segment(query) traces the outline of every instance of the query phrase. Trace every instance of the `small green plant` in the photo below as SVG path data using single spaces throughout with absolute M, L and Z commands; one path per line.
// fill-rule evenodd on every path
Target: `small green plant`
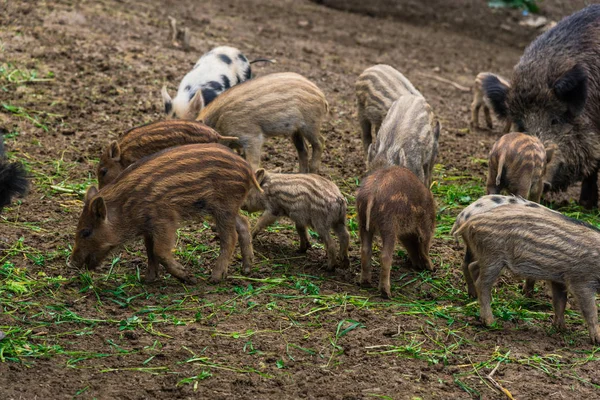
M 493 8 L 500 8 L 504 7 L 522 9 L 534 13 L 539 13 L 539 7 L 536 0 L 493 0 L 488 2 L 488 5 Z

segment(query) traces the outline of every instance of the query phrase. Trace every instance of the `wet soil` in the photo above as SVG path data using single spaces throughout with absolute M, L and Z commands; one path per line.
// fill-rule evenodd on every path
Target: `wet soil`
M 419 5 L 403 17 L 380 17 L 389 1 L 370 2 L 370 10 L 352 13 L 301 0 L 146 1 L 133 3 L 115 0 L 64 1 L 5 1 L 0 3 L 0 61 L 52 74 L 54 79 L 0 92 L 0 102 L 43 112 L 47 131 L 5 110 L 0 113 L 0 126 L 10 132 L 19 131 L 17 140 L 7 141 L 7 148 L 23 159 L 29 158 L 39 171 L 51 176 L 57 168 L 57 159 L 80 164 L 67 179 L 78 183 L 87 181 L 103 146 L 128 128 L 163 118 L 159 89 L 166 83 L 172 92 L 200 55 L 218 45 L 229 44 L 241 49 L 250 58 L 276 58 L 276 65 L 255 65 L 255 75 L 294 70 L 315 82 L 325 93 L 332 109 L 321 130 L 327 141 L 321 172 L 331 178 L 351 197 L 364 168 L 354 101 L 354 80 L 366 67 L 378 63 L 389 63 L 405 74 L 425 96 L 443 123 L 438 161 L 448 172 L 469 174 L 484 181 L 485 165 L 474 160 L 485 159 L 500 131 L 468 130 L 471 95 L 432 77 L 441 77 L 470 88 L 477 72 L 490 70 L 508 77 L 528 41 L 536 34 L 518 27 L 518 11 L 481 12 L 479 7 L 450 7 L 447 1 L 437 0 L 438 13 Z M 69 398 L 86 386 L 82 397 L 133 399 L 152 398 L 357 399 L 382 397 L 435 399 L 464 398 L 471 396 L 453 380 L 500 348 L 518 359 L 559 352 L 565 366 L 591 347 L 584 332 L 567 345 L 561 335 L 550 335 L 550 316 L 544 327 L 504 323 L 502 332 L 482 329 L 471 316 L 462 318 L 458 328 L 471 344 L 459 360 L 451 358 L 435 364 L 416 358 L 372 355 L 377 346 L 396 345 L 416 333 L 428 335 L 449 346 L 453 338 L 439 336 L 443 322 L 398 313 L 398 308 L 345 306 L 316 322 L 309 312 L 315 305 L 303 300 L 287 300 L 286 307 L 296 310 L 293 318 L 277 309 L 255 308 L 243 303 L 216 318 L 180 326 L 171 324 L 160 328 L 160 337 L 145 331 L 128 334 L 115 330 L 114 325 L 98 326 L 91 335 L 78 336 L 59 323 L 46 328 L 52 336 L 60 334 L 66 350 L 91 351 L 107 348 L 107 339 L 141 352 L 135 356 L 88 360 L 71 369 L 61 356 L 28 364 L 0 363 L 0 392 L 3 398 Z M 25 245 L 50 252 L 71 243 L 81 206 L 80 197 L 35 187 L 21 205 L 7 212 L 0 231 L 0 250 L 23 236 Z M 254 246 L 260 262 L 252 276 L 258 278 L 305 274 L 326 277 L 320 293 L 336 293 L 377 298 L 377 292 L 362 290 L 353 283 L 359 268 L 358 239 L 352 238 L 352 271 L 325 272 L 323 249 L 311 249 L 306 257 L 295 254 L 297 239 L 293 230 L 261 235 Z M 507 385 L 515 398 L 598 397 L 598 391 L 584 381 L 599 379 L 592 363 L 572 371 L 580 380 L 550 375 L 523 362 L 501 367 L 495 376 Z M 147 289 L 150 294 L 136 301 L 139 308 L 184 301 L 190 308 L 179 315 L 183 319 L 231 301 L 231 285 L 248 285 L 233 278 L 215 288 L 204 281 L 182 298 L 180 285 L 172 279 Z M 95 296 L 81 297 L 77 287 L 68 287 L 54 295 L 81 316 L 120 320 L 131 317 L 131 310 L 107 302 L 98 310 Z M 263 166 L 291 172 L 297 168 L 295 153 L 287 140 L 273 140 L 265 144 Z M 266 375 L 213 368 L 213 376 L 194 385 L 176 385 L 182 377 L 201 373 L 202 364 L 185 362 L 195 355 L 208 357 L 221 365 L 242 365 Z M 460 283 L 461 253 L 453 242 L 436 238 L 432 251 L 436 263 L 455 265 L 454 279 Z M 167 18 L 170 14 L 192 30 L 191 51 L 185 52 L 169 43 Z M 329 365 L 330 339 L 341 319 L 361 321 L 365 325 L 340 339 L 343 352 Z M 167 366 L 172 373 L 153 374 L 126 369 L 141 364 L 150 356 L 141 350 L 151 345 L 159 338 L 164 348 L 148 366 Z M 41 268 L 24 257 L 21 264 L 33 273 L 73 276 L 62 257 Z M 246 340 L 226 336 L 225 332 L 262 332 L 252 338 L 254 347 L 263 353 L 258 358 L 242 350 Z M 402 294 L 425 300 L 432 297 L 430 286 L 413 284 L 402 288 Z M 486 398 L 505 398 L 478 378 L 468 382 Z M 146 258 L 133 250 L 123 255 L 127 267 L 142 267 Z M 570 11 L 560 1 L 542 1 L 555 18 Z M 403 266 L 393 279 L 406 283 L 417 277 Z M 286 353 L 294 357 L 282 370 L 276 363 Z M 9 221 L 25 221 L 43 228 L 37 231 Z M 254 300 L 265 303 L 280 298 L 270 293 Z M 317 351 L 312 353 L 288 346 L 291 342 Z M 195 238 L 215 243 L 211 235 L 199 235 Z M 208 272 L 213 258 L 200 267 Z M 465 355 L 473 363 L 464 365 Z M 297 293 L 290 289 L 277 294 Z M 397 15 L 408 9 L 398 7 Z

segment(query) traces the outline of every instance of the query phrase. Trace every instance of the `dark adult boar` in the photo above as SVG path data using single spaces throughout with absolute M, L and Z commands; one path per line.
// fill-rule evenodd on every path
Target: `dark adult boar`
M 130 166 L 111 184 L 98 191 L 92 186 L 86 194 L 84 208 L 78 223 L 71 263 L 77 268 L 86 265 L 91 269 L 96 268 L 111 250 L 133 238 L 143 235 L 148 255 L 148 268 L 145 279 L 147 283 L 156 280 L 159 274 L 158 267 L 161 263 L 170 274 L 182 281 L 195 281 L 174 258 L 172 252 L 177 238 L 176 231 L 181 222 L 199 219 L 210 214 L 214 219 L 220 240 L 221 250 L 212 272 L 211 281 L 216 282 L 225 277 L 239 233 L 240 244 L 245 273 L 249 271 L 253 255 L 248 220 L 238 214 L 251 186 L 259 187 L 248 163 L 229 149 L 219 144 L 193 144 L 168 149 L 145 158 Z
M 97 176 L 100 189 L 115 180 L 119 173 L 127 167 L 142 158 L 168 148 L 187 144 L 214 143 L 225 141 L 238 141 L 237 137 L 225 137 L 201 122 L 182 120 L 170 120 L 157 122 L 135 127 L 127 131 L 116 141 L 111 142 L 101 156 L 97 169 Z
M 486 77 L 483 83 L 484 90 L 496 112 L 502 118 L 507 118 L 515 123 L 518 130 L 539 137 L 544 143 L 555 142 L 559 149 L 548 167 L 546 178 L 554 191 L 565 190 L 569 185 L 582 180 L 580 203 L 587 208 L 598 206 L 598 163 L 600 159 L 600 5 L 592 5 L 564 19 L 529 45 L 514 70 L 512 85 L 509 89 L 493 76 Z

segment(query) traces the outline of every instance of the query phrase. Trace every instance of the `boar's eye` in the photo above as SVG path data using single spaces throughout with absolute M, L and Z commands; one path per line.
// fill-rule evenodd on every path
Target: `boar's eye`
M 108 171 L 108 169 L 106 168 L 102 168 L 101 170 L 100 168 L 100 173 L 101 177 L 107 176 L 106 175 Z
M 87 238 L 92 235 L 92 230 L 90 229 L 84 229 L 80 231 L 80 237 L 83 238 Z
M 553 118 L 551 121 L 551 125 L 554 126 L 560 124 L 560 120 L 557 118 Z

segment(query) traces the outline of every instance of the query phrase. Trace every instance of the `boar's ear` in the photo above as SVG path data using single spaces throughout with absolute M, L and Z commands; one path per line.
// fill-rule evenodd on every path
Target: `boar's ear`
M 170 115 L 172 111 L 172 100 L 169 94 L 168 94 L 166 86 L 163 86 L 161 92 L 162 97 L 164 105 L 165 114 Z
M 107 212 L 105 202 L 103 198 L 101 197 L 97 197 L 95 198 L 94 198 L 90 205 L 90 210 L 92 214 L 98 220 L 102 220 L 106 219 L 106 216 Z
M 256 179 L 260 186 L 263 182 L 266 174 L 264 169 L 262 168 L 260 168 L 255 171 L 255 173 Z
M 113 161 L 118 162 L 120 161 L 121 155 L 121 150 L 119 145 L 117 141 L 114 141 L 110 143 L 109 148 L 109 156 Z
M 576 64 L 573 68 L 563 74 L 554 84 L 552 88 L 556 96 L 561 102 L 566 103 L 570 114 L 574 117 L 580 114 L 584 108 L 587 97 L 587 74 L 585 70 L 580 64 Z
M 188 116 L 192 119 L 197 119 L 198 115 L 200 112 L 204 107 L 204 98 L 202 92 L 203 91 L 199 89 L 195 94 L 190 101 L 188 111 Z
M 482 85 L 484 94 L 488 97 L 495 112 L 499 118 L 504 119 L 508 117 L 508 110 L 506 101 L 509 87 L 501 82 L 495 75 L 490 75 L 483 79 Z
M 98 189 L 94 186 L 90 186 L 87 191 L 84 198 L 84 202 L 87 202 L 98 193 Z

